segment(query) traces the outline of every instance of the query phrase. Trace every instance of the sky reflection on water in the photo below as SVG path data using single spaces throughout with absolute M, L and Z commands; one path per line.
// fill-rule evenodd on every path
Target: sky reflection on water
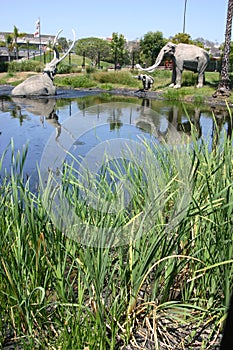
M 197 132 L 197 138 L 206 140 L 209 144 L 209 148 L 213 148 L 213 142 L 221 142 L 224 132 L 231 134 L 231 125 L 228 111 L 225 107 L 212 109 L 205 106 L 198 107 L 191 105 L 185 105 L 186 111 L 182 105 L 172 104 L 167 101 L 159 101 L 139 98 L 111 97 L 104 95 L 92 95 L 78 98 L 43 99 L 1 98 L 0 103 L 0 154 L 8 149 L 3 161 L 2 174 L 4 169 L 10 172 L 11 156 L 10 144 L 12 139 L 15 151 L 20 151 L 28 144 L 28 153 L 24 169 L 25 174 L 35 179 L 37 178 L 37 166 L 40 162 L 44 150 L 49 139 L 53 138 L 58 152 L 61 152 L 63 139 L 68 137 L 70 144 L 69 151 L 77 157 L 83 157 L 100 142 L 110 139 L 120 138 L 156 140 L 157 143 L 162 140 L 171 145 L 179 144 L 181 137 L 183 141 L 190 143 L 191 121 Z M 213 120 L 213 111 L 217 118 Z M 72 120 L 71 125 L 68 120 Z M 77 140 L 77 130 L 79 135 Z

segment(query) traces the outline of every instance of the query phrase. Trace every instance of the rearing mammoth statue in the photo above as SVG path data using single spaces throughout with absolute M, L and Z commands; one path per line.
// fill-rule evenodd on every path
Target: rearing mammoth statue
M 204 49 L 194 45 L 186 44 L 181 43 L 177 45 L 169 41 L 160 51 L 154 65 L 145 69 L 143 69 L 138 63 L 136 66 L 137 69 L 149 72 L 153 72 L 160 64 L 165 57 L 168 56 L 172 59 L 173 63 L 172 83 L 169 85 L 170 87 L 179 88 L 181 87 L 181 83 L 182 73 L 184 69 L 190 70 L 198 73 L 198 82 L 197 89 L 203 86 L 204 77 L 204 73 L 207 67 L 209 60 L 209 54 Z
M 74 35 L 73 41 L 70 47 L 66 53 L 60 58 L 59 53 L 56 47 L 58 37 L 62 30 L 60 30 L 55 37 L 53 44 L 54 57 L 51 62 L 47 63 L 44 69 L 42 74 L 32 76 L 28 78 L 23 82 L 14 88 L 11 93 L 13 97 L 14 96 L 28 97 L 33 96 L 47 96 L 56 94 L 56 88 L 53 83 L 54 77 L 57 71 L 57 66 L 69 53 L 73 47 L 75 42 L 75 33 L 73 29 L 73 37 Z

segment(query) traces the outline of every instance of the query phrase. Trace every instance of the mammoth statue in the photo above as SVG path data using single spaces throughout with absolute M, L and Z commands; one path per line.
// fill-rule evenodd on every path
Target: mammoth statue
M 73 30 L 73 37 L 74 35 L 73 41 L 70 47 L 66 53 L 60 58 L 59 53 L 56 47 L 58 37 L 62 30 L 60 30 L 55 37 L 53 44 L 54 57 L 51 62 L 47 63 L 44 69 L 42 74 L 32 76 L 28 78 L 23 82 L 14 88 L 11 93 L 12 96 L 30 97 L 31 96 L 43 96 L 56 95 L 56 88 L 53 83 L 54 77 L 57 71 L 57 66 L 69 53 L 73 47 L 75 42 L 75 33 Z
M 181 43 L 177 45 L 169 41 L 160 51 L 154 65 L 150 67 L 143 69 L 138 63 L 136 66 L 137 69 L 149 72 L 153 72 L 159 65 L 166 56 L 168 56 L 172 59 L 173 63 L 172 84 L 171 82 L 170 87 L 179 88 L 181 87 L 181 83 L 182 73 L 184 69 L 190 70 L 198 73 L 198 82 L 197 89 L 203 86 L 204 77 L 204 73 L 207 67 L 209 60 L 209 54 L 203 49 L 199 47 L 194 45 L 186 44 Z

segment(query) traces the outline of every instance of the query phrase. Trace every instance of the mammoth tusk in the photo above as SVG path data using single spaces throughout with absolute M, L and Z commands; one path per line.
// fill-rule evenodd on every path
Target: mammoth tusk
M 58 31 L 54 39 L 53 44 L 54 56 L 54 60 L 57 59 L 59 59 L 59 53 L 57 49 L 56 50 L 56 45 L 59 34 L 63 31 L 62 29 Z
M 56 44 L 58 37 L 63 30 L 64 29 L 60 29 L 57 33 L 54 39 L 53 46 Z
M 69 54 L 73 47 L 75 43 L 75 32 L 73 29 L 73 37 L 74 35 L 73 41 L 67 52 L 60 58 L 59 57 L 59 53 L 57 48 L 56 47 L 57 40 L 59 35 L 62 31 L 63 30 L 59 30 L 55 37 L 53 45 L 54 55 L 54 57 L 51 62 L 47 63 L 44 70 L 44 73 L 47 73 L 52 80 L 53 80 L 54 77 L 56 73 L 56 68 L 59 63 Z
M 74 29 L 72 29 L 73 35 L 73 41 L 70 47 L 66 53 L 58 60 L 57 64 L 61 62 L 70 52 L 74 46 L 75 42 L 75 33 Z

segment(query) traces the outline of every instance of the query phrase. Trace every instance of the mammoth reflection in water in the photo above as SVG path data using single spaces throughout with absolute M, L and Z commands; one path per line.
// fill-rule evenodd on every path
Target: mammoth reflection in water
M 120 129 L 125 123 L 133 124 L 142 130 L 155 136 L 159 142 L 164 142 L 171 145 L 177 145 L 181 143 L 190 143 L 192 140 L 192 131 L 198 140 L 202 135 L 202 125 L 204 134 L 206 128 L 200 123 L 202 112 L 204 119 L 206 113 L 200 108 L 195 106 L 186 113 L 183 108 L 176 106 L 163 106 L 156 107 L 156 102 L 153 107 L 153 101 L 147 98 L 142 98 L 141 106 L 137 105 L 133 107 L 129 108 L 130 104 L 125 103 L 96 104 L 89 108 L 85 112 L 91 119 L 95 117 L 101 123 L 106 114 L 106 120 L 109 125 L 110 131 Z M 40 117 L 42 124 L 48 123 L 56 129 L 56 140 L 61 147 L 63 131 L 67 134 L 76 145 L 80 143 L 76 141 L 73 125 L 67 128 L 66 123 L 60 124 L 56 110 L 56 99 L 52 98 L 29 99 L 13 97 L 12 100 L 16 105 L 20 120 L 24 118 L 23 111 L 25 109 L 29 112 Z M 219 135 L 222 129 L 226 127 L 228 138 L 232 133 L 232 128 L 231 119 L 229 116 L 229 111 L 223 107 L 214 107 L 212 116 L 208 106 L 209 119 L 208 132 L 211 132 L 212 142 L 212 150 L 219 141 Z M 88 118 L 85 118 L 85 123 L 87 122 Z
M 212 124 L 212 149 L 214 150 L 217 146 L 219 142 L 221 129 L 222 130 L 224 128 L 224 124 L 226 124 L 226 132 L 228 139 L 232 139 L 232 118 L 229 112 L 230 111 L 225 108 L 220 106 L 216 107 L 213 107 L 212 110 L 213 116 L 214 116 Z
M 61 124 L 59 123 L 58 116 L 55 111 L 56 104 L 56 100 L 52 98 L 34 99 L 16 97 L 12 97 L 13 102 L 16 104 L 20 111 L 24 108 L 29 112 L 37 116 L 40 116 L 40 120 L 44 126 L 45 121 L 51 125 L 55 128 L 56 128 L 56 139 L 57 141 L 61 133 Z
M 181 109 L 176 106 L 169 107 L 164 111 L 164 115 L 155 116 L 154 114 L 151 114 L 150 101 L 149 99 L 143 99 L 142 104 L 140 117 L 136 121 L 136 126 L 154 135 L 161 142 L 165 142 L 172 145 L 183 143 L 187 143 L 191 142 L 191 135 L 192 127 L 194 127 L 197 139 L 201 137 L 202 133 L 200 122 L 201 113 L 200 109 L 196 107 L 193 112 L 189 117 L 190 119 L 185 118 L 184 121 L 182 117 L 184 114 Z

